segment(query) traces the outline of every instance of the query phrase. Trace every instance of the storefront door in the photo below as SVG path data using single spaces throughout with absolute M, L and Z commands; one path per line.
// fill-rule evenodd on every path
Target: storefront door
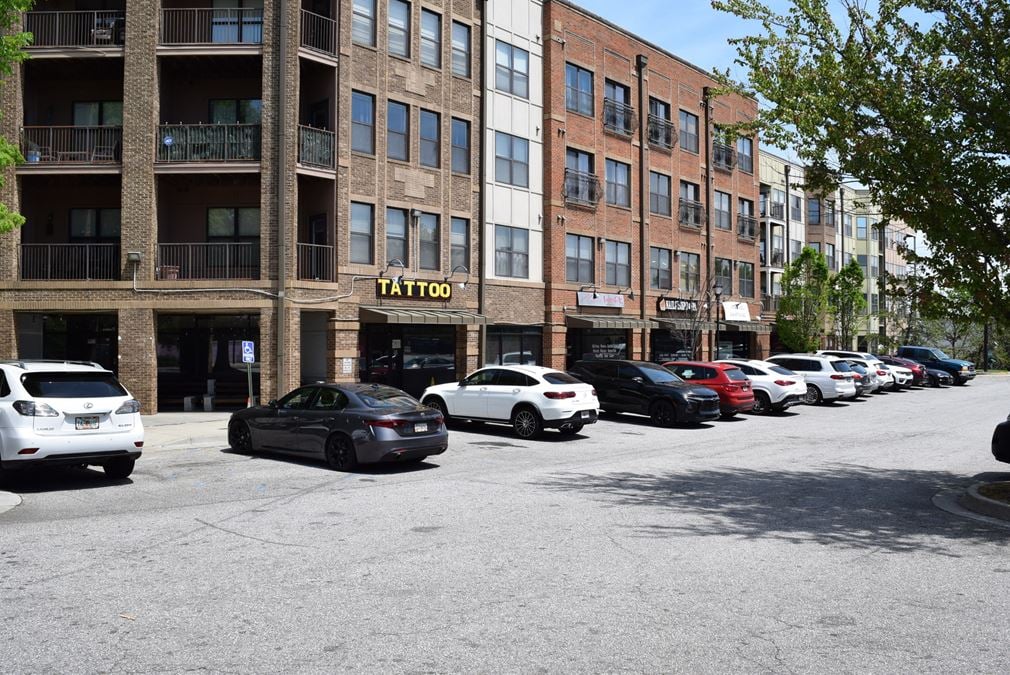
M 416 398 L 430 385 L 459 380 L 462 375 L 457 376 L 455 367 L 456 349 L 455 326 L 442 326 L 399 324 L 367 324 L 363 327 L 361 352 L 364 363 L 361 372 L 361 381 L 383 383 L 402 389 Z
M 628 330 L 618 329 L 568 328 L 566 339 L 566 368 L 570 368 L 575 361 L 590 359 L 627 359 L 627 352 Z

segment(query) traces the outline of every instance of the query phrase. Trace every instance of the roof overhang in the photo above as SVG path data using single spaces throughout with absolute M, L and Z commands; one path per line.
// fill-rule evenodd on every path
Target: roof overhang
M 618 315 L 566 315 L 566 325 L 571 328 L 594 328 L 617 329 L 640 329 L 653 327 L 651 321 Z
M 384 324 L 424 324 L 447 325 L 482 325 L 487 323 L 486 316 L 472 312 L 460 310 L 427 308 L 379 307 L 369 307 L 361 306 L 359 310 L 359 319 L 361 323 Z

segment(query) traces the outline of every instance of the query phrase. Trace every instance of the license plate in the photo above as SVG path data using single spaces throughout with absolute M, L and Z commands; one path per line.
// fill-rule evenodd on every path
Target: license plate
M 79 416 L 75 418 L 75 426 L 77 430 L 84 430 L 99 429 L 99 416 Z
M 423 433 L 428 431 L 428 425 L 425 423 L 418 423 L 414 425 L 414 433 Z
M 588 411 L 582 411 L 581 414 L 581 418 L 584 419 L 589 419 L 590 417 L 590 412 Z

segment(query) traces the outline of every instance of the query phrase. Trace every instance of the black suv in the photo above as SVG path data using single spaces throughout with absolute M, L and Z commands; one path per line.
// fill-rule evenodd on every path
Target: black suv
M 576 362 L 569 372 L 575 377 L 595 387 L 602 411 L 629 412 L 647 415 L 659 426 L 669 427 L 681 423 L 697 423 L 702 421 L 719 419 L 720 413 L 719 394 L 708 388 L 688 383 L 667 369 L 651 362 L 623 360 L 586 360 Z

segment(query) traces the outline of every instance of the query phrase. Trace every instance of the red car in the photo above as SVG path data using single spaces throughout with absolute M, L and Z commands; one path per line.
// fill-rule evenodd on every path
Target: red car
M 887 355 L 878 357 L 884 364 L 901 366 L 912 370 L 913 376 L 912 386 L 921 386 L 927 379 L 925 366 L 915 361 L 909 359 Z
M 688 382 L 701 385 L 716 391 L 719 395 L 721 416 L 729 419 L 740 412 L 750 411 L 754 407 L 755 399 L 750 380 L 741 369 L 729 363 L 696 362 L 688 361 L 673 361 L 662 364 L 667 368 Z

